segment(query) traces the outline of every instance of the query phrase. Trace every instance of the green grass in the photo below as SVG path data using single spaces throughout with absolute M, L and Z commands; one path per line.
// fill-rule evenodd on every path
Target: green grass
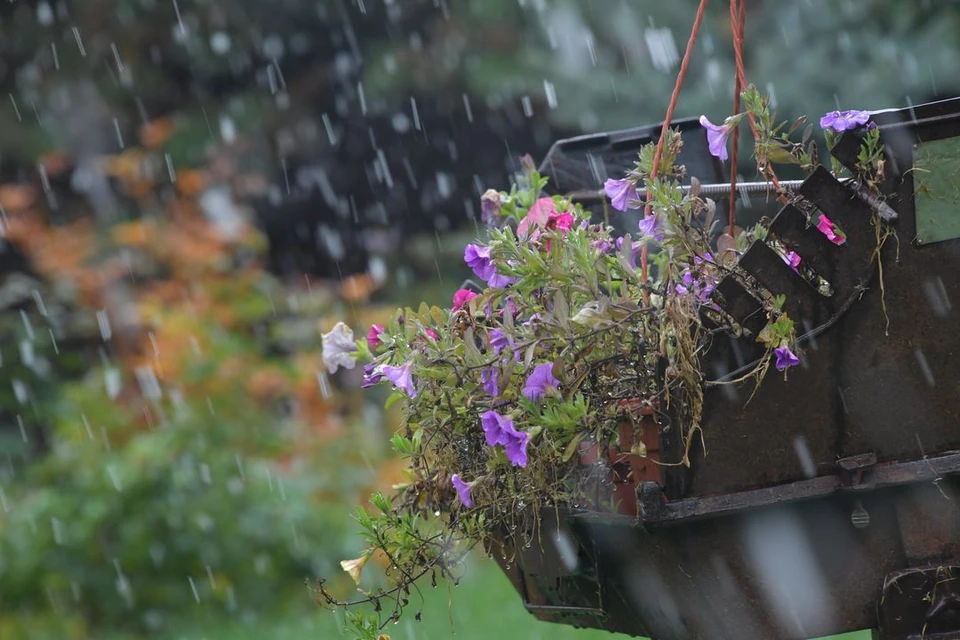
M 427 587 L 421 623 L 412 619 L 416 600 L 412 600 L 408 618 L 384 630 L 393 640 L 488 640 L 492 638 L 535 640 L 627 640 L 629 636 L 594 630 L 584 630 L 538 621 L 526 611 L 518 595 L 499 569 L 492 561 L 481 560 L 474 563 L 458 587 L 448 589 L 443 583 L 434 590 Z M 264 618 L 254 624 L 243 624 L 240 619 L 210 619 L 196 618 L 183 622 L 175 631 L 150 637 L 162 640 L 333 640 L 349 637 L 342 632 L 343 616 L 304 604 L 281 615 Z M 868 631 L 832 636 L 829 640 L 871 640 Z M 103 640 L 135 640 L 127 636 L 117 635 Z M 304 592 L 304 601 L 310 600 L 308 594 Z

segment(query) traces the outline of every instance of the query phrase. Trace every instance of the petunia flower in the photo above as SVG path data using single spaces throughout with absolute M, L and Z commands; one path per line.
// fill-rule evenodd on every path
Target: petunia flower
M 706 128 L 709 152 L 722 161 L 728 160 L 727 141 L 729 136 L 741 118 L 742 114 L 727 117 L 722 125 L 713 124 L 704 114 L 700 118 L 700 125 Z
M 553 363 L 545 363 L 536 366 L 528 378 L 522 391 L 523 395 L 533 402 L 537 401 L 545 395 L 549 389 L 554 389 L 558 387 L 559 382 L 552 373 Z
M 776 364 L 777 371 L 783 371 L 787 368 L 801 364 L 799 358 L 786 346 L 775 348 Z
M 791 250 L 785 254 L 781 255 L 782 258 L 787 265 L 793 270 L 799 274 L 798 268 L 803 259 L 795 251 Z
M 549 197 L 544 197 L 539 199 L 531 206 L 526 215 L 519 223 L 517 229 L 517 235 L 519 239 L 534 241 L 539 237 L 540 230 L 545 227 L 551 214 L 556 214 L 555 205 L 553 199 Z
M 609 253 L 613 249 L 614 245 L 610 240 L 605 238 L 601 238 L 601 239 L 590 242 L 590 247 L 595 250 L 599 253 L 604 254 Z
M 484 391 L 490 395 L 495 397 L 499 395 L 498 378 L 498 371 L 493 367 L 489 367 L 481 370 L 481 383 Z
M 363 366 L 363 379 L 361 384 L 361 388 L 369 388 L 378 384 L 383 379 L 383 374 L 376 363 L 371 362 Z
M 839 133 L 844 131 L 856 129 L 867 124 L 871 116 L 871 112 L 867 111 L 851 110 L 835 111 L 826 113 L 820 120 L 820 124 L 823 129 L 829 129 Z
M 612 207 L 618 211 L 626 211 L 629 207 L 629 201 L 637 196 L 637 192 L 633 184 L 628 179 L 607 179 L 604 184 L 604 190 L 606 194 L 610 199 Z
M 549 215 L 547 220 L 546 229 L 551 230 L 560 230 L 564 234 L 571 229 L 575 220 L 574 216 L 567 212 L 559 214 L 555 213 Z
M 385 330 L 382 324 L 376 324 L 371 325 L 366 338 L 368 344 L 371 349 L 374 349 L 382 344 L 380 336 Z
M 424 331 L 426 335 L 435 340 L 439 340 L 439 335 L 434 331 L 432 329 L 426 328 Z
M 496 271 L 491 256 L 491 248 L 483 245 L 468 244 L 465 249 L 464 254 L 464 261 L 473 271 L 482 280 L 486 281 L 495 275 Z
M 817 229 L 823 233 L 834 245 L 841 246 L 846 242 L 846 235 L 825 215 L 821 213 L 820 218 L 817 224 Z
M 455 294 L 453 298 L 453 311 L 457 311 L 467 303 L 478 295 L 477 293 L 466 289 L 460 289 Z
M 512 421 L 509 417 L 499 415 L 496 411 L 490 409 L 483 413 L 481 417 L 481 425 L 484 432 L 487 445 L 493 447 L 499 444 L 506 445 L 511 439 L 511 433 L 515 432 Z
M 643 217 L 638 223 L 638 227 L 641 233 L 644 238 L 651 238 L 657 242 L 662 242 L 665 238 L 659 216 L 656 213 L 651 215 Z
M 463 481 L 458 474 L 453 474 L 451 478 L 451 483 L 455 489 L 462 504 L 468 508 L 472 508 L 473 505 L 470 493 L 473 485 L 473 483 L 468 483 Z
M 342 322 L 338 322 L 330 332 L 322 336 L 322 360 L 331 375 L 340 367 L 351 369 L 356 365 L 356 353 L 357 349 L 352 330 Z
M 413 384 L 411 369 L 412 369 L 412 361 L 400 366 L 384 365 L 379 372 L 390 381 L 397 389 L 401 389 L 411 398 L 415 398 L 417 394 Z
M 511 337 L 506 334 L 502 329 L 494 329 L 490 331 L 490 344 L 497 355 L 506 347 L 513 347 L 513 343 Z
M 529 443 L 529 434 L 517 430 L 509 417 L 500 415 L 491 409 L 482 414 L 481 423 L 488 446 L 504 445 L 508 460 L 515 466 L 525 467 L 528 461 L 527 456 L 527 447 Z
M 489 189 L 481 196 L 481 219 L 485 224 L 492 225 L 496 223 L 500 216 L 500 212 L 503 201 L 501 193 L 494 189 Z

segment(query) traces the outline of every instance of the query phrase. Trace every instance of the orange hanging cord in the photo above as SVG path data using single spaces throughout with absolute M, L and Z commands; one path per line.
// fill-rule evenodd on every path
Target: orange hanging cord
M 655 179 L 658 173 L 662 150 L 666 134 L 669 128 L 687 70 L 707 4 L 707 0 L 701 0 L 698 9 L 692 28 L 670 100 L 664 122 L 662 126 L 651 169 L 650 176 L 651 180 Z M 646 243 L 641 250 L 641 281 L 646 285 L 648 269 L 648 255 Z M 644 210 L 644 218 L 651 215 L 652 190 L 648 190 L 646 204 Z M 648 293 L 645 288 L 643 294 L 645 305 L 648 301 Z

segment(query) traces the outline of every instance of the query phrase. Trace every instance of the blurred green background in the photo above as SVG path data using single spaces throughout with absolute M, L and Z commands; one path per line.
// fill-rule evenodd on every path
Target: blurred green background
M 540 159 L 556 138 L 658 122 L 665 110 L 696 3 L 565 0 L 55 0 L 17 1 L 0 5 L 0 222 L 0 638 L 339 638 L 343 619 L 315 605 L 304 581 L 328 576 L 346 596 L 352 589 L 338 562 L 360 552 L 352 511 L 374 489 L 389 489 L 400 473 L 385 444 L 400 416 L 382 410 L 383 396 L 360 391 L 358 371 L 327 376 L 320 361 L 320 334 L 341 319 L 360 329 L 386 317 L 398 304 L 443 303 L 468 274 L 460 262 L 463 245 L 477 235 L 479 196 L 486 187 L 504 188 L 524 152 Z M 960 19 L 954 3 L 881 0 L 782 2 L 747 2 L 746 63 L 748 79 L 770 92 L 783 118 L 842 108 L 891 108 L 957 93 Z M 421 624 L 408 620 L 388 630 L 393 638 L 604 638 L 612 636 L 535 622 L 493 562 L 476 558 L 459 587 L 429 592 Z M 733 63 L 727 7 L 715 2 L 708 12 L 676 115 L 723 118 L 732 107 Z

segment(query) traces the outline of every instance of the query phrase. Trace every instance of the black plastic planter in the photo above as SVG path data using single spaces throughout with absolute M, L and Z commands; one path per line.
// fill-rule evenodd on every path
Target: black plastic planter
M 753 384 L 709 387 L 705 401 L 704 428 L 706 451 L 695 445 L 691 467 L 663 466 L 662 482 L 636 481 L 637 517 L 581 511 L 546 516 L 542 547 L 522 548 L 504 569 L 534 615 L 542 619 L 666 640 L 707 639 L 763 640 L 808 638 L 861 629 L 876 629 L 884 640 L 960 638 L 960 309 L 960 202 L 951 191 L 953 170 L 960 185 L 960 144 L 932 144 L 960 137 L 960 98 L 873 114 L 886 148 L 887 177 L 883 189 L 898 217 L 892 224 L 895 233 L 879 252 L 872 212 L 852 183 L 840 183 L 822 168 L 810 177 L 774 219 L 769 234 L 795 250 L 833 289 L 829 296 L 792 271 L 768 245 L 759 241 L 740 257 L 740 265 L 770 292 L 787 295 L 787 309 L 803 334 L 803 366 L 791 370 L 788 382 L 772 371 L 748 404 Z M 704 360 L 709 379 L 730 377 L 761 354 L 752 338 L 718 338 Z M 747 329 L 763 328 L 759 302 L 730 276 L 719 285 L 717 302 Z M 810 211 L 823 211 L 847 233 L 847 243 L 836 247 L 807 222 Z M 840 138 L 833 154 L 853 169 L 861 139 L 850 131 Z M 678 462 L 683 455 L 676 437 L 661 430 L 659 452 L 662 462 Z M 566 192 L 598 188 L 594 180 L 572 181 L 568 171 L 560 185 Z M 685 160 L 689 168 L 710 167 L 702 139 L 699 160 Z M 704 182 L 717 179 L 717 173 L 698 174 Z

